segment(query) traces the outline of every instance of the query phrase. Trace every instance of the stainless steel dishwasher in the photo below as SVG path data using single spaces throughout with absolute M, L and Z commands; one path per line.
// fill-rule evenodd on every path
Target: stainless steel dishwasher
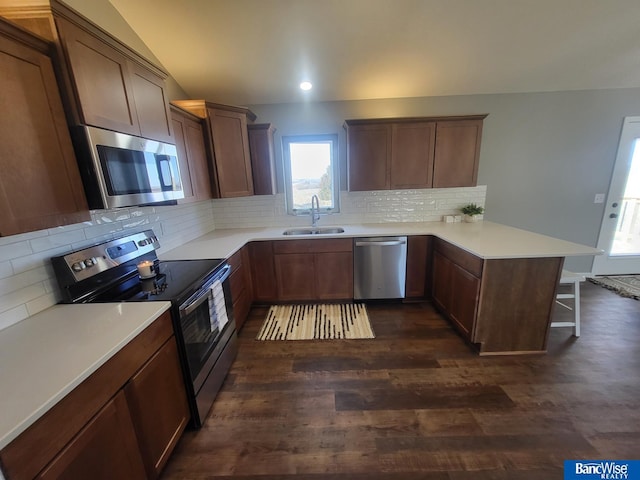
M 384 299 L 405 298 L 405 292 L 407 243 L 407 236 L 399 237 L 354 238 L 354 299 Z

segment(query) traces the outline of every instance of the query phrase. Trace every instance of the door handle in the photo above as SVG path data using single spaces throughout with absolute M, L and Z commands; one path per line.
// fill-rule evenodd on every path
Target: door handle
M 405 241 L 399 240 L 395 240 L 393 241 L 389 241 L 367 242 L 356 242 L 355 245 L 357 247 L 384 246 L 393 246 L 402 245 L 406 243 Z

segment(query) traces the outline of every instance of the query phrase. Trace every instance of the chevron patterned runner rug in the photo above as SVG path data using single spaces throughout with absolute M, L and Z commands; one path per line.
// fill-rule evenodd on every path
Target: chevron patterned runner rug
M 280 305 L 271 307 L 256 339 L 261 340 L 300 340 L 323 339 L 369 339 L 375 337 L 369 321 L 368 315 L 364 304 L 317 304 L 313 305 Z

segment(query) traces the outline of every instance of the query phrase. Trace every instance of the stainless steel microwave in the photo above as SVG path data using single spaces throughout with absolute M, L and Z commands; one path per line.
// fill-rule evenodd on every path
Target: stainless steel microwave
M 178 164 L 177 149 L 174 145 L 89 126 L 75 128 L 74 134 L 78 160 L 89 207 L 93 209 L 104 209 L 161 203 L 175 203 L 179 199 L 185 198 Z

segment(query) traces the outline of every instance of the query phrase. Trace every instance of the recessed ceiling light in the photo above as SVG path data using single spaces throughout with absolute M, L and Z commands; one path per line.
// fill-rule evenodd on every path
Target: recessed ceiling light
M 299 84 L 301 90 L 307 91 L 312 89 L 312 83 L 308 81 L 304 81 Z

